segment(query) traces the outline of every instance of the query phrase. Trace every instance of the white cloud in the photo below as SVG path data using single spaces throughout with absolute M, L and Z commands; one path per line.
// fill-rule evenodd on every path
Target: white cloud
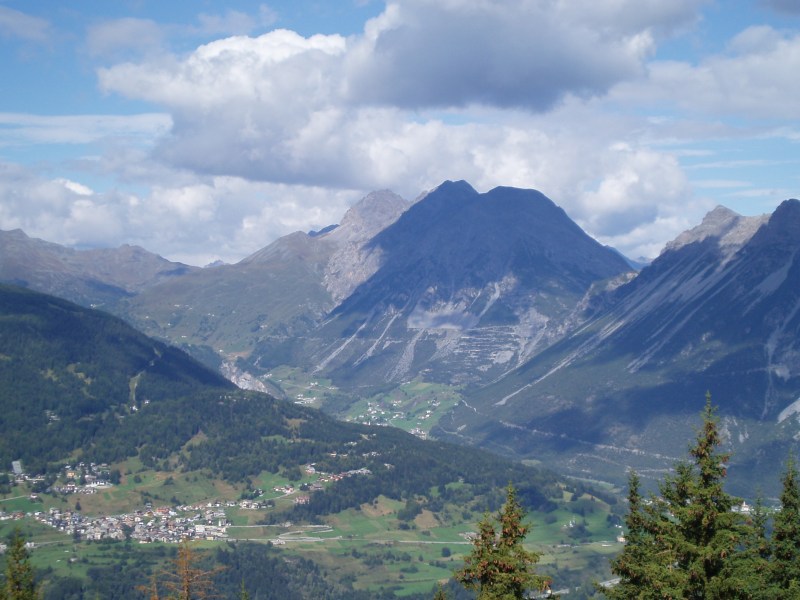
M 21 39 L 31 42 L 44 43 L 48 42 L 51 36 L 51 28 L 50 23 L 46 20 L 38 17 L 34 17 L 27 14 L 5 6 L 0 5 L 0 36 L 4 37 Z
M 0 146 L 35 144 L 84 144 L 110 137 L 138 138 L 149 142 L 171 130 L 172 121 L 169 115 L 161 113 L 130 115 L 36 115 L 20 113 L 0 113 L 0 125 L 4 134 L 0 141 Z
M 578 218 L 588 230 L 604 237 L 621 236 L 643 223 L 651 223 L 662 217 L 665 210 L 685 206 L 687 198 L 692 194 L 684 175 L 676 159 L 650 150 L 630 148 L 626 143 L 610 147 L 603 155 L 604 166 L 600 170 L 604 175 L 596 189 L 586 191 L 581 198 L 581 209 Z
M 732 116 L 762 119 L 800 119 L 800 105 L 795 100 L 800 94 L 800 79 L 787 74 L 800 72 L 800 35 L 778 31 L 768 26 L 754 26 L 745 30 L 731 40 L 726 53 L 708 57 L 695 65 L 686 62 L 658 61 L 650 64 L 648 78 L 620 84 L 614 92 L 614 99 L 632 105 L 668 106 L 678 108 L 688 115 L 713 115 L 718 118 Z
M 30 235 L 67 244 L 111 244 L 122 232 L 119 221 L 103 200 L 86 193 L 89 189 L 79 183 L 63 179 L 50 180 L 44 179 L 21 167 L 0 162 L 0 196 L 4 200 L 0 205 L 0 229 L 20 228 Z
M 670 4 L 617 0 L 615 10 L 599 9 L 595 2 L 479 2 L 414 0 L 389 4 L 381 16 L 367 24 L 364 35 L 346 39 L 338 35 L 305 37 L 280 29 L 255 38 L 238 36 L 203 45 L 187 57 L 118 65 L 97 71 L 103 89 L 160 104 L 172 112 L 175 124 L 170 136 L 164 140 L 157 155 L 175 165 L 205 173 L 288 183 L 304 182 L 353 189 L 400 186 L 406 194 L 416 185 L 437 185 L 445 176 L 468 177 L 479 163 L 498 166 L 490 140 L 503 140 L 522 148 L 529 134 L 512 128 L 493 132 L 493 127 L 457 128 L 423 114 L 408 114 L 406 107 L 489 105 L 504 107 L 519 105 L 539 111 L 572 94 L 601 94 L 618 80 L 638 74 L 655 38 L 694 20 L 698 3 L 687 0 Z M 498 167 L 510 175 L 512 163 L 523 169 L 524 158 L 499 150 L 512 160 Z M 485 173 L 477 172 L 477 179 L 491 178 Z
M 699 1 L 668 2 L 619 0 L 612 2 L 565 0 L 546 3 L 529 0 L 408 0 L 389 3 L 384 14 L 372 21 L 347 58 L 348 99 L 354 103 L 370 102 L 415 109 L 434 107 L 460 107 L 478 104 L 547 110 L 567 95 L 589 96 L 602 95 L 615 83 L 636 76 L 653 50 L 656 37 L 695 20 Z
M 63 178 L 47 179 L 24 167 L 0 162 L 0 230 L 21 228 L 29 235 L 65 245 L 84 247 L 113 247 L 123 243 L 137 244 L 171 259 L 201 265 L 220 259 L 233 262 L 263 247 L 276 238 L 300 229 L 319 228 L 338 221 L 349 205 L 360 196 L 353 192 L 332 192 L 321 188 L 255 183 L 238 178 L 220 177 L 205 181 L 195 180 L 172 186 L 158 185 L 146 193 L 139 195 L 115 191 L 98 192 L 79 182 Z
M 97 69 L 101 90 L 154 104 L 167 115 L 142 115 L 131 131 L 159 142 L 152 153 L 110 140 L 102 156 L 79 162 L 83 168 L 138 185 L 136 195 L 101 191 L 87 197 L 76 188 L 50 182 L 73 210 L 75 225 L 88 221 L 78 200 L 88 201 L 124 232 L 127 241 L 196 263 L 219 257 L 234 260 L 293 230 L 319 227 L 338 221 L 349 203 L 375 188 L 390 188 L 410 199 L 446 179 L 466 179 L 482 192 L 499 184 L 537 188 L 552 198 L 590 233 L 634 256 L 655 254 L 664 242 L 698 221 L 715 202 L 695 198 L 679 159 L 711 151 L 695 147 L 698 137 L 717 140 L 739 134 L 730 125 L 705 118 L 720 109 L 735 115 L 797 115 L 797 82 L 786 76 L 797 60 L 798 38 L 763 27 L 744 31 L 720 54 L 696 63 L 650 61 L 659 42 L 696 24 L 704 0 L 549 0 L 390 0 L 382 14 L 365 25 L 364 34 L 303 36 L 284 29 L 253 37 L 238 35 L 213 41 L 180 55 L 165 52 L 163 34 L 177 36 L 245 33 L 275 18 L 266 6 L 258 17 L 232 12 L 198 17 L 198 25 L 180 29 L 130 20 L 97 25 L 89 48 L 128 51 L 138 40 L 147 51 L 142 58 Z M 85 141 L 104 131 L 119 133 L 124 124 L 26 118 L 1 115 L 15 140 L 55 139 Z M 43 208 L 39 227 L 55 212 Z M 709 172 L 709 182 L 723 176 Z M 83 126 L 94 132 L 80 137 Z
M 83 184 L 63 178 L 58 178 L 53 181 L 61 184 L 68 190 L 78 195 L 83 196 L 90 196 L 94 194 L 94 191 L 89 187 Z
M 338 35 L 303 37 L 288 30 L 276 30 L 257 37 L 235 36 L 200 46 L 188 56 L 121 64 L 97 71 L 102 89 L 161 105 L 171 112 L 175 125 L 156 150 L 155 158 L 202 176 L 272 182 L 291 190 L 300 184 L 349 190 L 350 196 L 386 187 L 411 198 L 447 179 L 467 179 L 483 191 L 499 184 L 538 188 L 550 196 L 595 235 L 614 235 L 660 216 L 656 204 L 684 202 L 685 182 L 676 163 L 665 154 L 634 147 L 625 152 L 609 153 L 609 137 L 626 134 L 632 125 L 591 111 L 575 97 L 601 95 L 621 80 L 639 75 L 657 40 L 696 20 L 699 1 L 669 2 L 617 0 L 612 8 L 592 2 L 474 1 L 410 0 L 401 4 L 390 1 L 382 15 L 366 24 L 364 35 L 347 38 Z M 169 192 L 153 192 L 161 201 L 150 212 L 173 211 L 178 219 L 181 205 L 202 224 L 214 213 L 202 188 L 169 186 Z M 252 223 L 276 214 L 271 203 L 247 213 L 241 200 L 242 222 Z M 309 219 L 310 202 L 281 204 Z M 330 223 L 342 216 L 328 212 Z M 451 107 L 438 114 L 433 107 Z
M 154 21 L 148 19 L 134 18 L 122 18 L 94 24 L 88 27 L 86 35 L 86 47 L 90 55 L 94 57 L 101 57 L 107 60 L 117 57 L 121 53 L 133 50 L 138 53 L 147 54 L 163 49 L 165 42 L 165 34 L 161 26 Z

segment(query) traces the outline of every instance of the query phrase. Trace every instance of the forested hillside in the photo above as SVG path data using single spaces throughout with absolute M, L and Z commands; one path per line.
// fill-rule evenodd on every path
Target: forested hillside
M 20 458 L 28 472 L 55 471 L 67 461 L 78 460 L 112 463 L 137 455 L 145 466 L 186 470 L 206 469 L 228 482 L 241 482 L 264 471 L 285 472 L 312 463 L 328 473 L 368 468 L 372 477 L 335 482 L 336 494 L 318 494 L 301 512 L 307 516 L 335 512 L 369 501 L 380 494 L 395 498 L 426 493 L 431 487 L 462 479 L 488 490 L 516 481 L 531 506 L 542 506 L 555 494 L 556 476 L 499 458 L 484 452 L 420 439 L 393 428 L 375 428 L 339 422 L 318 411 L 277 400 L 265 394 L 239 390 L 180 351 L 143 336 L 115 317 L 24 289 L 2 286 L 0 293 L 0 459 L 5 466 Z

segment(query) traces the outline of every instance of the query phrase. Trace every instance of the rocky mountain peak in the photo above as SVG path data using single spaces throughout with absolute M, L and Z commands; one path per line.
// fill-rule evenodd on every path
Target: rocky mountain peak
M 373 191 L 353 205 L 345 214 L 339 226 L 327 234 L 327 238 L 339 243 L 346 242 L 364 242 L 392 223 L 409 207 L 410 203 L 398 195 L 388 190 Z
M 324 283 L 326 288 L 336 302 L 345 298 L 379 268 L 381 261 L 381 252 L 374 248 L 367 247 L 367 242 L 398 219 L 411 204 L 400 196 L 388 190 L 382 190 L 370 193 L 350 208 L 344 216 L 340 226 L 321 238 L 334 242 L 337 246 L 329 261 L 325 270 Z
M 676 250 L 694 243 L 699 243 L 711 238 L 716 239 L 718 246 L 726 257 L 730 257 L 747 243 L 761 226 L 768 221 L 770 215 L 763 215 L 751 217 L 745 217 L 723 206 L 718 206 L 705 216 L 701 224 L 681 234 L 674 240 L 666 245 L 661 254 Z
M 800 229 L 800 200 L 794 199 L 790 199 L 782 202 L 776 209 L 769 219 L 769 224 L 771 228 L 792 233 L 797 233 Z

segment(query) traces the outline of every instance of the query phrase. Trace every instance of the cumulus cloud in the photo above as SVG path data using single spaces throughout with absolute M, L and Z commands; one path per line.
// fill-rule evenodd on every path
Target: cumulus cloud
M 51 241 L 58 241 L 69 245 L 92 244 L 106 245 L 116 240 L 122 230 L 121 224 L 103 200 L 94 197 L 89 187 L 62 178 L 51 180 L 45 179 L 18 165 L 0 163 L 0 197 L 4 198 L 0 206 L 0 226 L 4 229 L 22 228 L 26 233 Z
M 648 78 L 620 84 L 615 91 L 615 97 L 631 104 L 671 106 L 679 108 L 687 114 L 699 114 L 756 118 L 778 118 L 797 119 L 800 115 L 800 105 L 793 100 L 800 94 L 800 80 L 786 74 L 800 71 L 800 35 L 778 31 L 768 26 L 755 26 L 746 29 L 732 39 L 725 53 L 709 57 L 697 64 L 673 61 L 657 61 L 650 64 Z
M 186 182 L 184 186 L 167 185 L 153 194 L 150 214 L 193 215 L 203 223 L 219 212 L 220 181 L 268 182 L 297 200 L 281 206 L 309 218 L 318 205 L 332 223 L 341 216 L 331 210 L 340 200 L 329 201 L 317 194 L 301 199 L 290 191 L 308 186 L 346 190 L 350 199 L 377 188 L 390 188 L 409 198 L 448 179 L 467 179 L 481 190 L 504 184 L 537 188 L 548 194 L 594 235 L 617 239 L 642 223 L 669 218 L 670 207 L 683 203 L 690 192 L 678 164 L 668 153 L 651 150 L 635 134 L 626 148 L 612 148 L 613 140 L 643 126 L 640 121 L 623 123 L 593 110 L 582 98 L 601 98 L 621 82 L 641 76 L 657 42 L 696 21 L 701 1 L 616 0 L 612 3 L 569 0 L 545 3 L 528 0 L 411 0 L 390 3 L 358 36 L 320 35 L 305 37 L 289 30 L 276 30 L 256 37 L 234 36 L 205 44 L 184 57 L 168 56 L 98 69 L 101 89 L 154 103 L 170 112 L 174 126 L 157 147 L 152 159 L 217 182 L 209 189 Z M 256 205 L 241 200 L 242 223 L 274 217 L 275 198 Z
M 334 192 L 309 186 L 291 186 L 251 182 L 239 178 L 223 177 L 201 180 L 187 176 L 173 178 L 173 185 L 162 183 L 141 194 L 126 193 L 118 190 L 99 192 L 82 183 L 64 178 L 48 179 L 23 166 L 0 162 L 0 230 L 22 229 L 29 235 L 65 245 L 81 247 L 114 247 L 124 242 L 139 245 L 173 259 L 201 266 L 218 259 L 234 262 L 262 247 L 278 237 L 306 227 L 318 228 L 337 222 L 348 206 L 358 198 L 351 192 Z
M 576 0 L 546 3 L 523 0 L 408 0 L 389 3 L 385 12 L 369 24 L 365 35 L 356 43 L 347 60 L 347 94 L 352 102 L 370 102 L 415 109 L 434 107 L 460 107 L 476 104 L 546 110 L 567 95 L 590 96 L 603 94 L 616 82 L 635 76 L 654 48 L 654 31 L 668 30 L 695 17 L 696 3 L 688 1 L 672 3 L 665 9 L 663 3 L 620 0 L 611 4 Z
M 435 138 L 438 150 L 453 158 L 444 144 L 470 135 L 424 115 L 409 118 L 408 108 L 470 107 L 507 108 L 513 106 L 535 112 L 551 108 L 555 102 L 570 96 L 603 94 L 618 81 L 638 74 L 656 39 L 696 19 L 698 1 L 669 2 L 617 0 L 613 11 L 594 2 L 471 1 L 410 0 L 403 3 L 390 2 L 382 14 L 367 24 L 363 35 L 346 38 L 337 35 L 304 37 L 282 29 L 253 38 L 239 35 L 204 45 L 187 57 L 121 64 L 97 71 L 102 89 L 157 103 L 172 112 L 175 127 L 159 148 L 160 156 L 175 165 L 205 173 L 288 183 L 308 182 L 345 188 L 386 187 L 408 178 L 426 181 L 426 162 L 413 155 L 426 155 L 426 143 Z M 461 165 L 468 157 L 455 157 Z
M 87 171 L 137 185 L 136 195 L 113 191 L 86 193 L 78 181 L 35 181 L 28 202 L 16 205 L 38 231 L 52 231 L 58 216 L 71 219 L 69 233 L 100 226 L 89 219 L 89 208 L 109 223 L 108 231 L 124 231 L 126 240 L 197 265 L 219 258 L 234 260 L 293 230 L 316 228 L 338 221 L 349 204 L 373 189 L 390 188 L 409 199 L 447 179 L 466 179 L 483 192 L 499 184 L 535 188 L 550 196 L 590 233 L 633 256 L 653 256 L 670 237 L 697 223 L 713 203 L 694 197 L 677 148 L 664 143 L 705 137 L 717 139 L 732 135 L 730 126 L 702 118 L 721 109 L 732 115 L 797 115 L 797 84 L 784 74 L 797 69 L 799 39 L 761 26 L 744 31 L 721 53 L 696 64 L 652 60 L 659 42 L 694 25 L 705 0 L 551 0 L 390 0 L 381 15 L 367 23 L 362 34 L 304 36 L 284 29 L 252 37 L 244 34 L 276 18 L 265 6 L 257 17 L 234 12 L 201 16 L 183 31 L 135 18 L 95 25 L 86 44 L 96 54 L 139 52 L 140 57 L 97 69 L 101 90 L 150 103 L 167 114 L 142 115 L 131 131 L 159 141 L 152 151 L 107 138 L 102 156 L 74 162 Z M 41 138 L 87 141 L 69 121 L 2 115 L 17 141 Z M 165 32 L 172 36 L 235 34 L 175 55 L 165 50 Z M 94 140 L 105 127 L 94 120 Z M 0 227 L 15 221 L 7 212 Z M 123 127 L 121 123 L 106 123 L 107 130 Z

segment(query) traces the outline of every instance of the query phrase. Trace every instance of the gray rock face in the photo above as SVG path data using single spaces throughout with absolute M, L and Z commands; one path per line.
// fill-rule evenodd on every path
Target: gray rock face
M 707 214 L 700 225 L 679 235 L 676 239 L 666 245 L 661 254 L 674 251 L 690 244 L 702 242 L 709 238 L 714 239 L 727 260 L 749 241 L 759 228 L 768 221 L 769 215 L 746 217 L 739 215 L 733 211 L 722 206 L 719 206 Z
M 336 303 L 340 302 L 377 271 L 381 263 L 382 253 L 378 250 L 366 246 L 366 243 L 381 231 L 396 221 L 409 206 L 408 202 L 401 197 L 387 190 L 371 193 L 348 210 L 338 227 L 324 236 L 325 240 L 333 244 L 335 248 L 325 268 L 324 285 Z
M 536 191 L 499 188 L 480 195 L 465 182 L 446 182 L 405 211 L 396 221 L 348 256 L 351 265 L 359 261 L 366 265 L 355 277 L 345 279 L 355 287 L 333 312 L 325 326 L 310 333 L 302 354 L 313 357 L 314 370 L 349 377 L 362 373 L 364 386 L 379 381 L 399 382 L 425 371 L 427 378 L 455 384 L 485 381 L 515 367 L 560 334 L 560 322 L 572 311 L 593 282 L 629 270 L 625 260 L 588 237 L 557 206 Z M 341 235 L 340 228 L 329 235 Z

